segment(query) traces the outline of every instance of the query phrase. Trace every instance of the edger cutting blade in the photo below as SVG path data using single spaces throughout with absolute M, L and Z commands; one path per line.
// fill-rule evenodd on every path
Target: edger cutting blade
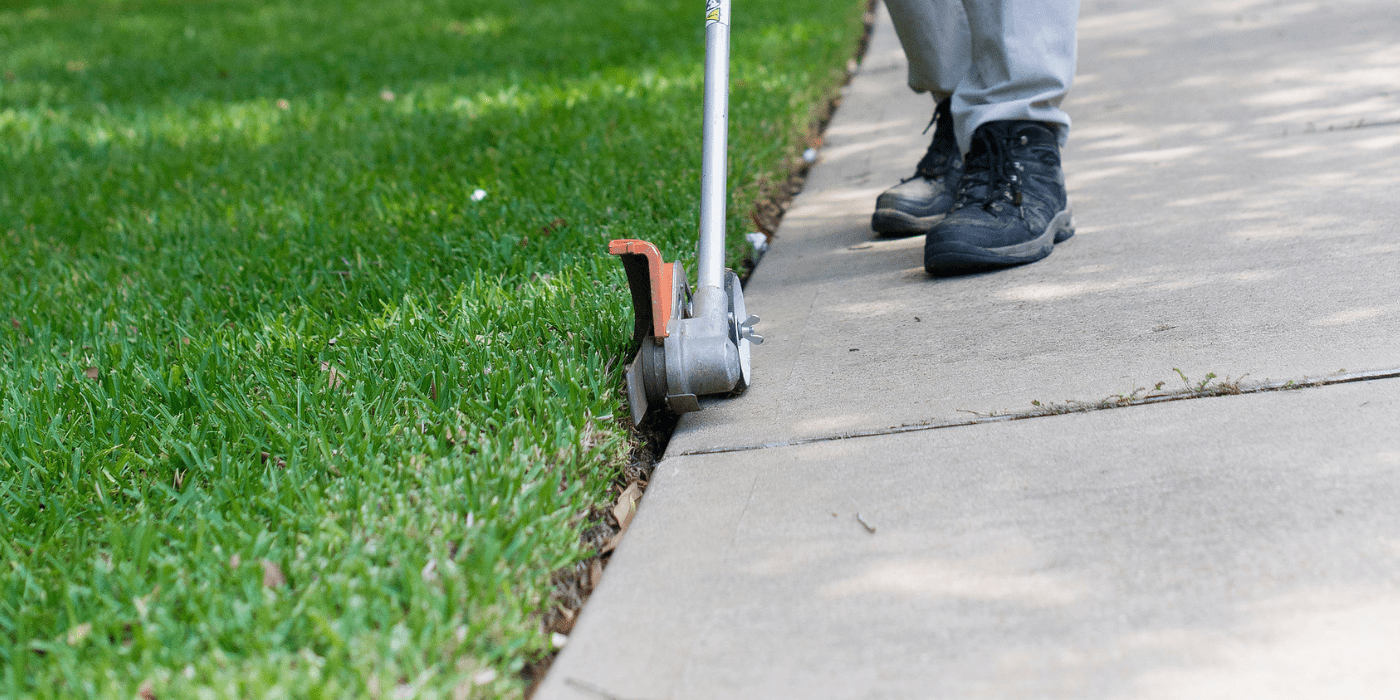
M 670 322 L 683 316 L 688 290 L 684 271 L 679 263 L 665 263 L 655 245 L 645 241 L 634 239 L 620 239 L 609 242 L 609 253 L 620 257 L 627 275 L 634 311 L 633 344 L 636 352 L 626 369 L 629 403 L 635 425 L 640 423 L 653 402 L 664 402 L 667 392 L 664 340 L 670 333 Z

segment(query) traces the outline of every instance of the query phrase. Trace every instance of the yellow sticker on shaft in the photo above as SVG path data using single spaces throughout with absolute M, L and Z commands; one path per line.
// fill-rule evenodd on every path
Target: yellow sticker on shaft
M 728 2 L 725 0 L 707 0 L 706 7 L 706 26 L 718 23 L 728 26 L 729 22 Z

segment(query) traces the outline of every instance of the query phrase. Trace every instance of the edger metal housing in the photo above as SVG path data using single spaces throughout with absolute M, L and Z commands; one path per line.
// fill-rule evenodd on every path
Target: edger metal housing
M 707 0 L 701 194 L 696 287 L 691 290 L 681 264 L 664 262 L 656 245 L 638 239 L 611 240 L 608 253 L 620 256 L 626 271 L 634 309 L 634 340 L 638 349 L 626 372 L 629 400 L 634 421 L 639 424 L 650 408 L 662 405 L 677 413 L 701 410 L 698 396 L 744 392 L 750 382 L 750 346 L 763 341 L 752 329 L 759 319 L 747 314 L 738 275 L 724 267 L 727 151 L 730 0 Z

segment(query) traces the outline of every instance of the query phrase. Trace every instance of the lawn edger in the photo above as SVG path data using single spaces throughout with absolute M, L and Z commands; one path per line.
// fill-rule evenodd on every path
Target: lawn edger
M 698 396 L 741 393 L 750 385 L 750 346 L 764 340 L 752 330 L 759 318 L 747 314 L 738 275 L 724 266 L 725 240 L 730 14 L 730 0 L 707 0 L 701 189 L 696 287 L 692 290 L 680 262 L 664 262 L 655 244 L 633 238 L 610 241 L 609 254 L 620 256 L 627 275 L 634 309 L 634 342 L 639 349 L 625 371 L 633 421 L 640 423 L 650 407 L 663 405 L 677 414 L 700 410 Z

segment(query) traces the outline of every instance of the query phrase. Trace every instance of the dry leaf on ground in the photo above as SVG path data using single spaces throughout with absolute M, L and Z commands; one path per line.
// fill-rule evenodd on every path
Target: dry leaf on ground
M 595 558 L 590 565 L 589 570 L 589 590 L 596 589 L 601 580 L 603 572 L 603 568 L 601 560 Z
M 551 630 L 567 635 L 571 632 L 577 616 L 577 612 L 569 608 L 560 606 L 557 609 L 559 613 Z
M 263 572 L 263 586 L 269 588 L 276 588 L 286 585 L 286 579 L 284 574 L 277 564 L 269 560 L 265 559 L 261 561 Z
M 328 362 L 320 362 L 321 370 L 328 373 L 327 380 L 327 384 L 329 388 L 334 389 L 344 383 L 346 377 L 343 372 L 339 371 Z
M 621 530 L 626 531 L 636 512 L 637 504 L 642 494 L 640 482 L 632 481 L 619 496 L 612 512 Z
M 599 555 L 611 553 L 619 545 L 625 530 L 620 530 L 615 533 L 607 540 L 599 551 Z

